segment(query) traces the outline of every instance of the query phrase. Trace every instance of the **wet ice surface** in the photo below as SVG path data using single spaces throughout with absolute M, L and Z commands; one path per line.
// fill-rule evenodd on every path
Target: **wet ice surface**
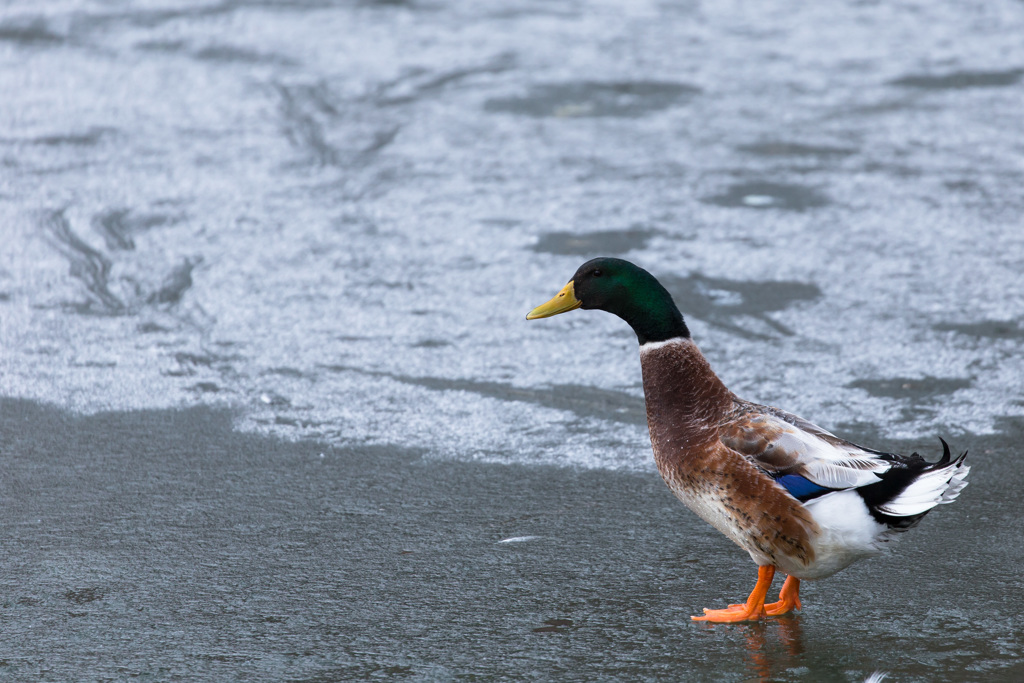
M 413 680 L 645 680 L 854 682 L 881 668 L 899 682 L 1017 681 L 1024 672 L 1024 617 L 1014 599 L 1024 587 L 1019 569 L 1024 558 L 1018 500 L 1022 479 L 1014 452 L 1024 432 L 1024 421 L 1002 425 L 1009 436 L 975 437 L 979 466 L 958 505 L 935 512 L 901 542 L 895 554 L 855 565 L 833 579 L 802 584 L 800 613 L 755 624 L 711 625 L 691 622 L 690 615 L 742 599 L 752 586 L 756 569 L 734 545 L 680 505 L 655 475 L 598 469 L 471 463 L 430 458 L 413 449 L 284 441 L 234 430 L 230 412 L 200 407 L 80 416 L 26 401 L 0 399 L 0 431 L 4 436 L 4 564 L 0 584 L 4 644 L 0 680 L 270 680 L 315 682 L 397 678 Z
M 83 415 L 201 405 L 231 408 L 237 430 L 294 440 L 312 439 L 336 448 L 415 448 L 427 459 L 650 471 L 635 339 L 620 320 L 588 311 L 527 323 L 525 313 L 554 294 L 586 258 L 602 254 L 628 257 L 660 276 L 676 297 L 699 343 L 727 384 L 743 397 L 777 405 L 872 446 L 912 444 L 934 458 L 940 434 L 962 451 L 1024 413 L 1024 287 L 1022 112 L 1024 103 L 1024 8 L 1018 3 L 843 4 L 613 3 L 227 2 L 8 2 L 0 12 L 0 387 L 0 395 L 40 401 Z

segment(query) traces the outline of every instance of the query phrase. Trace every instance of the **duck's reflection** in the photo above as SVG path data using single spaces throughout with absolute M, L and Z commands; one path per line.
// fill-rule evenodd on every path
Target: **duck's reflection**
M 754 676 L 763 681 L 769 680 L 781 671 L 801 665 L 804 649 L 800 615 L 787 615 L 782 617 L 743 624 L 740 628 L 744 629 L 743 635 L 747 651 L 748 667 Z
M 799 665 L 804 650 L 801 623 L 799 615 L 786 615 L 786 616 L 753 624 L 746 635 L 746 641 L 748 656 L 748 666 L 763 680 L 770 679 L 774 673 Z

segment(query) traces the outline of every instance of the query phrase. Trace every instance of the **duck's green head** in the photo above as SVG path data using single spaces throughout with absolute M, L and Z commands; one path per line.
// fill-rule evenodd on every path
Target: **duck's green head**
M 667 290 L 647 271 L 625 260 L 604 257 L 591 260 L 583 264 L 564 288 L 548 302 L 534 309 L 527 315 L 527 319 L 545 318 L 579 308 L 603 310 L 615 314 L 627 322 L 637 335 L 640 344 L 682 337 L 689 337 L 689 332 L 679 311 Z

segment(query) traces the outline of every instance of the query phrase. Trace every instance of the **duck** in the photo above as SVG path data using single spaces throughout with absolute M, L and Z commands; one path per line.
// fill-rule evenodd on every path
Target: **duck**
M 527 320 L 545 318 L 579 309 L 608 311 L 625 321 L 637 336 L 648 426 L 655 464 L 670 491 L 687 507 L 747 552 L 758 568 L 757 582 L 745 602 L 718 609 L 706 609 L 693 620 L 717 623 L 744 622 L 787 614 L 802 607 L 799 593 L 801 581 L 825 579 L 860 560 L 881 554 L 896 537 L 916 526 L 933 507 L 954 502 L 967 483 L 966 451 L 953 459 L 948 444 L 940 438 L 944 454 L 934 463 L 917 454 L 903 455 L 858 446 L 794 414 L 739 398 L 723 384 L 695 343 L 681 313 L 669 292 L 651 273 L 626 260 L 604 257 L 586 261 L 552 299 L 528 312 Z M 777 601 L 765 604 L 776 571 L 786 575 Z

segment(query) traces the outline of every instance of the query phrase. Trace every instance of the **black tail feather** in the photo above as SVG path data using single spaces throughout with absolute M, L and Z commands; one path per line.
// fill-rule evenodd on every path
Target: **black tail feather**
M 950 462 L 951 454 L 948 443 L 940 436 L 939 439 L 943 446 L 943 453 L 942 458 L 930 469 L 938 469 L 943 466 L 948 464 Z M 964 456 L 967 455 L 965 451 Z
M 894 467 L 881 476 L 881 482 L 857 489 L 868 508 L 871 515 L 878 522 L 896 531 L 903 531 L 915 527 L 928 511 L 916 515 L 899 517 L 886 514 L 880 511 L 878 507 L 896 498 L 919 476 L 924 473 L 950 467 L 952 459 L 951 450 L 947 442 L 940 437 L 939 439 L 943 446 L 943 455 L 937 462 L 930 463 L 916 453 L 906 456 L 894 456 Z M 967 450 L 954 461 L 953 466 L 959 466 L 966 458 Z

